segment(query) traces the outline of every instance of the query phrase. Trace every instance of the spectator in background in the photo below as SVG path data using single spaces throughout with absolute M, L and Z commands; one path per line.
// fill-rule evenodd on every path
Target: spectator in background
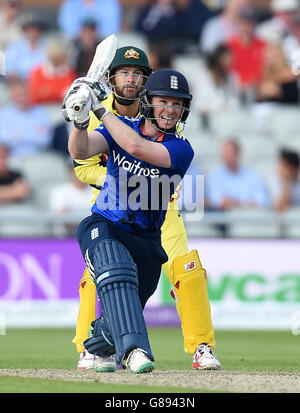
M 22 35 L 22 31 L 18 18 L 20 11 L 20 0 L 1 0 L 0 17 L 0 25 L 1 29 L 0 36 L 0 50 L 5 50 L 9 44 L 16 41 L 20 39 Z
M 282 42 L 282 47 L 287 60 L 291 68 L 295 65 L 296 70 L 299 75 L 299 70 L 300 64 L 299 66 L 300 54 L 300 7 L 293 15 L 291 21 L 291 28 L 290 33 L 286 35 Z
M 204 24 L 202 32 L 199 40 L 199 44 L 200 50 L 204 55 L 212 53 L 219 45 L 225 43 L 233 36 L 237 34 L 236 24 L 240 10 L 246 6 L 249 2 L 249 0 L 228 0 L 226 5 L 221 13 L 211 18 Z
M 44 107 L 37 105 L 30 105 L 29 101 L 28 88 L 27 83 L 23 80 L 14 78 L 10 80 L 8 85 L 11 102 L 0 109 L 0 143 L 6 144 L 10 150 L 10 156 L 13 158 L 29 155 L 39 154 L 39 153 L 50 148 L 52 137 L 52 124 L 47 111 Z
M 297 104 L 299 101 L 299 93 L 298 80 L 292 72 L 291 68 L 284 54 L 282 47 L 278 44 L 267 44 L 263 65 L 263 71 L 262 78 L 257 87 L 257 102 L 276 102 L 282 104 Z
M 157 44 L 167 38 L 174 33 L 175 27 L 174 28 L 176 11 L 174 0 L 154 0 L 154 1 L 141 8 L 138 13 L 135 24 L 135 30 L 139 32 L 145 36 L 149 42 Z
M 59 184 L 51 189 L 49 193 L 49 206 L 50 210 L 58 215 L 67 217 L 68 215 L 77 213 L 79 216 L 78 220 L 79 220 L 86 216 L 90 211 L 90 203 L 91 195 L 89 186 L 79 181 L 75 174 L 72 161 L 68 158 L 70 178 L 67 182 Z M 67 223 L 62 225 L 58 225 L 56 229 L 57 235 L 66 236 L 76 236 L 78 227 L 78 223 L 72 224 Z
M 205 22 L 215 14 L 200 0 L 157 0 L 142 8 L 138 14 L 134 28 L 138 32 L 145 36 L 150 43 L 159 43 L 163 40 L 169 48 L 169 52 L 177 54 L 189 52 L 192 47 L 198 48 L 198 40 Z
M 72 124 L 66 124 L 66 122 L 60 122 L 56 124 L 55 124 L 53 128 L 52 141 L 50 149 L 55 151 L 67 158 L 69 157 L 68 144 L 68 139 L 70 132 L 70 125 Z
M 221 147 L 221 157 L 222 165 L 218 167 L 209 174 L 207 180 L 205 181 L 206 205 L 209 209 L 215 210 L 226 211 L 235 208 L 262 208 L 270 206 L 270 201 L 265 184 L 260 176 L 253 170 L 241 165 L 240 156 L 240 148 L 236 140 L 230 139 L 224 141 Z
M 209 9 L 203 1 L 199 0 L 174 0 L 177 11 L 177 29 L 175 33 L 178 42 L 182 42 L 182 52 L 185 53 L 185 48 L 189 49 L 189 46 L 196 46 L 198 51 L 198 40 L 201 35 L 204 24 L 211 18 L 215 15 L 214 14 L 211 9 Z
M 255 94 L 257 85 L 261 81 L 262 77 L 264 58 L 267 43 L 259 38 L 255 35 L 256 13 L 253 8 L 247 7 L 240 11 L 237 23 L 237 34 L 228 40 L 227 45 L 231 51 L 233 56 L 232 70 L 235 72 L 239 80 L 239 86 L 246 100 L 252 101 L 255 97 L 248 95 Z
M 64 0 L 59 8 L 57 22 L 59 28 L 64 34 L 73 39 L 78 36 L 83 22 L 87 19 L 94 19 L 97 23 L 97 33 L 99 38 L 104 38 L 112 34 L 116 34 L 121 31 L 121 27 L 122 9 L 118 0 Z
M 159 42 L 161 43 L 150 43 L 148 46 L 148 53 L 149 63 L 152 68 L 154 72 L 155 71 L 166 68 L 172 68 L 173 66 L 173 57 L 170 52 L 168 47 L 166 44 Z
M 286 36 L 290 33 L 292 24 L 292 18 L 294 13 L 299 9 L 300 5 L 299 0 L 272 0 L 270 6 L 273 17 L 257 25 L 256 30 L 256 34 L 259 38 L 263 39 L 267 42 L 276 43 L 282 44 L 282 42 Z
M 232 54 L 229 48 L 224 45 L 219 45 L 217 48 L 207 55 L 205 61 L 205 66 L 200 62 L 199 69 L 199 73 L 194 77 L 194 81 L 192 85 L 193 89 L 193 95 L 194 109 L 200 116 L 204 125 L 209 126 L 209 117 L 213 112 L 226 110 L 238 106 L 239 102 L 239 90 L 237 76 L 231 71 L 232 61 Z
M 277 169 L 277 175 L 271 184 L 271 194 L 273 202 L 273 206 L 276 211 L 281 213 L 294 206 L 300 206 L 300 176 L 299 178 L 300 167 L 299 154 L 292 150 L 284 148 L 280 150 Z
M 22 16 L 21 24 L 22 28 L 22 38 L 10 44 L 6 50 L 6 72 L 9 77 L 13 76 L 20 77 L 27 80 L 30 70 L 34 67 L 44 61 L 45 57 L 45 44 L 43 34 L 45 27 L 40 18 L 41 17 L 31 13 L 26 15 Z
M 76 71 L 70 66 L 69 52 L 70 48 L 68 43 L 62 36 L 55 36 L 48 38 L 46 45 L 46 59 L 42 63 L 31 70 L 28 80 L 29 90 L 29 99 L 31 104 L 61 104 L 65 94 L 68 89 L 77 76 Z
M 31 190 L 29 185 L 26 179 L 21 172 L 14 170 L 10 169 L 9 164 L 9 148 L 5 145 L 0 143 L 0 205 L 19 202 L 25 200 L 30 196 Z
M 77 37 L 73 41 L 73 52 L 72 65 L 77 73 L 77 77 L 85 76 L 89 68 L 92 61 L 98 44 L 102 39 L 99 38 L 97 30 L 97 22 L 93 19 L 90 18 L 83 21 L 79 32 Z

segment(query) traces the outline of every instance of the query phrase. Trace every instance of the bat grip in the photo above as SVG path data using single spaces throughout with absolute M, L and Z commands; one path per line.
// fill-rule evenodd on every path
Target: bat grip
M 74 110 L 78 112 L 82 109 L 82 105 L 79 103 L 78 103 L 74 105 Z

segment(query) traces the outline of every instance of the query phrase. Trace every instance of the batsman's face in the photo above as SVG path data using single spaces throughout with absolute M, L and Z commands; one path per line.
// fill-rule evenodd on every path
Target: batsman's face
M 152 102 L 154 117 L 160 129 L 170 129 L 175 127 L 181 116 L 184 104 L 184 100 L 180 98 L 171 97 L 163 96 L 155 96 L 152 98 Z
M 138 68 L 127 66 L 129 67 L 124 67 L 117 69 L 114 76 L 112 76 L 112 84 L 114 85 L 116 94 L 125 98 L 130 99 L 136 99 L 142 90 L 147 78 L 144 74 L 142 70 Z

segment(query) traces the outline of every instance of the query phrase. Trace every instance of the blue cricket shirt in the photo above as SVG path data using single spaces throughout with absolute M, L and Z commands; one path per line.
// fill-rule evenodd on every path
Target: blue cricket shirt
M 163 144 L 169 152 L 171 159 L 171 168 L 162 168 L 139 159 L 131 155 L 120 147 L 112 137 L 103 124 L 96 129 L 106 138 L 109 148 L 106 178 L 101 190 L 92 208 L 93 213 L 100 214 L 117 225 L 132 233 L 146 232 L 158 232 L 165 218 L 167 207 L 173 193 L 189 167 L 194 155 L 194 151 L 185 137 L 176 131 L 172 134 L 163 134 L 156 140 L 157 144 Z M 142 118 L 119 117 L 122 121 L 135 130 L 142 138 L 150 140 L 149 136 L 143 134 L 141 127 Z

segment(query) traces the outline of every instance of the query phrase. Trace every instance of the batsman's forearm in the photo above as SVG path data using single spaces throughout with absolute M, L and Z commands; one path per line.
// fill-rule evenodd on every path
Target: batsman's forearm
M 134 156 L 138 157 L 140 156 L 145 145 L 146 140 L 143 140 L 135 130 L 128 126 L 112 113 L 108 113 L 101 119 L 103 123 L 113 138 L 125 151 Z
M 69 136 L 68 145 L 68 149 L 72 158 L 75 159 L 86 159 L 88 156 L 88 135 L 87 130 L 79 130 L 74 127 L 73 127 Z

